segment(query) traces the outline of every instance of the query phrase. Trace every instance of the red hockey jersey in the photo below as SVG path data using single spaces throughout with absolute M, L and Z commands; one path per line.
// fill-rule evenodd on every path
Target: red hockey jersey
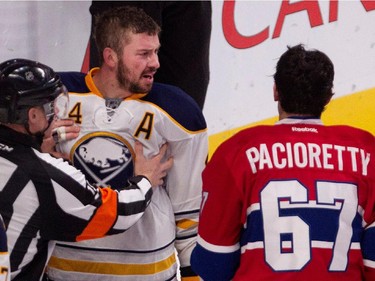
M 192 264 L 194 271 L 206 281 L 235 280 L 265 281 L 269 280 L 288 281 L 331 281 L 335 280 L 346 281 L 375 280 L 375 139 L 370 133 L 347 126 L 322 126 L 320 119 L 301 120 L 289 118 L 274 126 L 260 126 L 244 130 L 221 145 L 217 150 L 203 173 L 203 198 L 200 219 L 198 243 L 192 254 Z

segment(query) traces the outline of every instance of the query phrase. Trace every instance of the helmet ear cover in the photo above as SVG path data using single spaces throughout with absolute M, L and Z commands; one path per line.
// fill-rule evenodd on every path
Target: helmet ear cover
M 31 107 L 42 106 L 53 101 L 61 94 L 66 94 L 66 90 L 59 77 L 51 68 L 38 62 L 25 59 L 13 59 L 0 64 L 0 122 L 5 123 L 11 123 L 24 124 L 28 119 L 28 112 Z

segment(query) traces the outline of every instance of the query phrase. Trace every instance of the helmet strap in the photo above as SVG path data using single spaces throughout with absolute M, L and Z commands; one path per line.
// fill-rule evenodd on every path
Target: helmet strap
M 28 121 L 27 119 L 24 123 L 24 126 L 28 134 L 30 135 L 35 139 L 39 146 L 41 146 L 43 141 L 45 132 L 47 131 L 50 126 L 52 122 L 52 120 L 50 120 L 48 121 L 48 125 L 46 129 L 45 130 L 34 133 L 31 133 L 30 128 Z

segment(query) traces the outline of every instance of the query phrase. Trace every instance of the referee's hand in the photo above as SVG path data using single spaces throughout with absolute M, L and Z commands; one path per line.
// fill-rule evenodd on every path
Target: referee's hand
M 50 153 L 57 158 L 63 158 L 69 161 L 69 155 L 61 153 L 56 150 L 56 144 L 62 141 L 71 140 L 76 138 L 79 136 L 80 128 L 79 126 L 75 124 L 73 120 L 69 119 L 61 119 L 59 120 L 54 120 L 44 134 L 43 142 L 41 146 L 42 152 Z
M 160 149 L 158 154 L 149 159 L 146 158 L 143 153 L 143 145 L 137 141 L 135 144 L 135 166 L 134 171 L 136 176 L 141 175 L 146 177 L 151 183 L 152 187 L 155 187 L 163 185 L 167 173 L 173 164 L 173 158 L 171 157 L 165 160 L 165 156 L 167 149 L 167 144 L 164 144 Z

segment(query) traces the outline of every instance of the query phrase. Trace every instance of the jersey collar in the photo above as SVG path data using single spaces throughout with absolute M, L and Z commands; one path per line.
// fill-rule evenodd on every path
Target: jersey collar
M 322 120 L 319 118 L 307 117 L 298 117 L 295 116 L 286 118 L 280 120 L 275 123 L 276 125 L 283 124 L 304 124 L 319 125 L 323 125 Z
M 100 68 L 98 67 L 94 67 L 96 68 L 92 68 L 86 76 L 85 79 L 86 84 L 90 91 L 94 94 L 103 98 L 104 98 L 103 96 L 96 86 L 93 80 L 93 76 L 98 72 Z M 142 93 L 144 94 L 132 94 L 131 96 L 124 98 L 127 99 L 138 99 L 142 98 L 148 94 L 146 93 Z

